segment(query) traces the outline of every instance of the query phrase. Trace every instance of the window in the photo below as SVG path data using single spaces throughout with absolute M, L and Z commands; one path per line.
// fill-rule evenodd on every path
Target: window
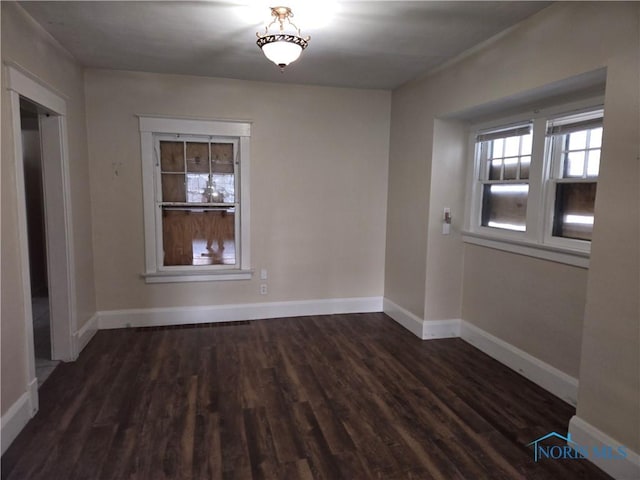
M 590 241 L 594 222 L 594 209 L 601 154 L 602 132 L 602 110 L 586 114 L 558 118 L 548 122 L 547 133 L 549 140 L 551 162 L 550 188 L 552 193 L 553 205 L 551 235 L 556 237 Z
M 188 137 L 156 135 L 156 151 L 160 160 L 156 163 L 159 186 L 156 190 L 155 199 L 162 225 L 162 235 L 160 239 L 163 253 L 162 267 L 185 265 L 197 266 L 214 265 L 230 265 L 237 268 L 238 260 L 236 253 L 237 238 L 235 193 L 237 176 L 235 172 L 237 148 L 237 141 L 193 136 Z
M 249 247 L 249 193 L 248 189 L 250 124 L 244 123 L 140 117 L 140 125 L 143 169 L 143 189 L 145 212 L 146 280 L 150 282 L 202 281 L 250 278 Z
M 526 212 L 529 184 L 529 172 L 532 144 L 531 124 L 478 135 L 477 139 L 481 172 L 482 194 L 483 201 L 482 205 L 481 222 L 482 226 L 518 231 L 526 231 Z
M 584 257 L 588 256 L 594 221 L 594 209 L 600 163 L 604 113 L 601 107 L 576 108 L 560 107 L 545 113 L 484 128 L 476 128 L 473 137 L 475 157 L 467 229 L 465 240 L 485 244 L 476 239 L 483 238 L 490 240 L 493 247 L 500 248 L 496 241 Z M 550 258 L 548 254 L 538 254 L 529 250 L 529 254 Z M 577 259 L 577 264 L 584 265 L 583 261 Z

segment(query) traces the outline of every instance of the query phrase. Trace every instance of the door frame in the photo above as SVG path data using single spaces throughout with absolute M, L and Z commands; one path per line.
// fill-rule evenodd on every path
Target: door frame
M 77 328 L 72 225 L 66 116 L 67 109 L 66 100 L 38 78 L 16 65 L 6 64 L 5 71 L 10 102 L 10 109 L 13 131 L 14 161 L 17 196 L 17 208 L 19 256 L 24 304 L 24 316 L 26 340 L 26 374 L 32 414 L 38 410 L 37 379 L 35 373 L 35 357 L 33 333 L 26 205 L 20 111 L 20 96 L 36 104 L 46 113 L 39 114 L 40 137 L 43 172 L 43 191 L 45 207 L 45 222 L 50 311 L 52 359 L 70 361 L 77 359 L 77 349 L 73 338 Z

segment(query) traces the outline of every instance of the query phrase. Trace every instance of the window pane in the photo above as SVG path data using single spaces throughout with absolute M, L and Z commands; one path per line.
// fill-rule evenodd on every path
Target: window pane
M 490 153 L 489 158 L 499 158 L 503 156 L 504 139 L 496 139 L 491 142 L 492 147 Z
M 522 139 L 521 155 L 531 155 L 532 149 L 532 135 L 531 133 L 521 137 Z
M 208 174 L 187 174 L 187 202 L 192 203 L 204 203 L 209 202 L 206 193 L 207 182 L 209 177 Z
M 561 183 L 556 185 L 556 201 L 555 206 L 553 236 L 586 240 L 591 240 L 594 217 L 594 207 L 596 194 L 597 184 L 595 183 Z
M 185 185 L 185 178 L 184 174 L 167 173 L 167 174 L 163 173 L 161 177 L 162 189 L 162 202 L 185 202 L 186 198 Z
M 517 179 L 518 165 L 518 157 L 514 158 L 508 158 L 504 159 L 504 167 L 503 180 L 513 180 Z
M 590 131 L 590 135 L 589 148 L 599 148 L 601 147 L 602 137 L 602 131 L 603 131 L 602 127 L 598 127 L 600 128 L 593 129 Z
M 599 172 L 600 158 L 600 150 L 590 150 L 588 153 L 588 159 L 587 176 L 598 176 Z
M 531 158 L 530 156 L 526 156 L 521 158 L 520 165 L 520 179 L 528 179 L 529 177 Z
M 225 203 L 235 203 L 235 179 L 233 174 L 213 174 L 213 186 L 215 191 L 211 193 L 215 199 L 214 202 Z
M 187 142 L 186 149 L 186 159 L 187 171 L 190 172 L 209 173 L 209 144 L 200 142 Z
M 513 157 L 519 155 L 519 147 L 520 139 L 519 135 L 514 137 L 508 137 L 505 142 L 505 150 L 504 157 Z
M 233 144 L 229 143 L 211 143 L 212 172 L 217 173 L 234 173 L 234 159 Z
M 482 226 L 518 231 L 526 231 L 526 211 L 528 191 L 528 184 L 519 184 L 497 185 L 485 185 L 483 195 L 482 222 Z
M 185 165 L 184 164 L 184 146 L 183 142 L 160 141 L 160 150 L 161 170 L 164 172 L 184 172 Z
M 503 160 L 500 159 L 496 160 L 491 160 L 490 163 L 489 176 L 489 180 L 500 180 L 501 178 L 501 171 L 502 161 Z
M 568 140 L 568 150 L 580 150 L 586 148 L 586 143 L 587 131 L 580 131 L 568 134 L 569 139 Z
M 204 211 L 185 209 L 163 209 L 163 232 L 164 266 L 191 265 L 232 265 L 236 264 L 235 231 L 235 209 L 227 209 L 211 211 Z
M 585 151 L 580 151 L 578 152 L 569 152 L 565 154 L 564 173 L 564 177 L 582 177 L 584 172 Z

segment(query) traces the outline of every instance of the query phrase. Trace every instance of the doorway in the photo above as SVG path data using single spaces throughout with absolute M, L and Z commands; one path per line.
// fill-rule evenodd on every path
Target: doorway
M 66 117 L 67 113 L 67 101 L 52 88 L 35 76 L 16 65 L 4 65 L 10 106 L 13 138 L 15 184 L 17 192 L 17 230 L 22 296 L 19 300 L 23 307 L 23 316 L 25 328 L 25 374 L 30 416 L 38 411 L 38 379 L 36 375 L 36 347 L 34 339 L 34 320 L 49 326 L 49 341 L 39 342 L 39 349 L 48 360 L 73 361 L 77 356 L 76 333 L 77 329 L 73 248 L 72 223 Z M 30 188 L 39 178 L 41 183 L 42 214 L 32 214 L 30 219 L 27 212 L 32 194 L 27 192 L 27 181 Z M 29 156 L 33 154 L 32 145 L 40 145 L 38 173 L 33 174 L 31 158 L 27 168 L 22 148 L 31 149 Z M 35 299 L 45 292 L 49 299 L 40 301 L 42 309 L 32 306 L 32 285 Z M 39 229 L 44 230 L 44 236 L 31 233 Z M 48 305 L 48 322 L 43 320 Z M 22 121 L 25 125 L 24 141 Z M 44 228 L 37 220 L 44 221 Z
M 25 202 L 27 226 L 29 265 L 34 344 L 35 372 L 39 388 L 56 367 L 60 361 L 52 359 L 51 322 L 49 299 L 48 268 L 46 241 L 46 230 L 41 143 L 38 106 L 24 98 L 20 98 L 20 117 L 23 159 L 24 163 Z

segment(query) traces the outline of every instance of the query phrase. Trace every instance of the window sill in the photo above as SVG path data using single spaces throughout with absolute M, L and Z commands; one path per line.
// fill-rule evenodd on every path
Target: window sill
M 202 282 L 221 281 L 250 280 L 253 274 L 252 270 L 223 270 L 213 271 L 209 270 L 205 272 L 187 271 L 179 271 L 149 272 L 141 275 L 147 284 L 160 283 Z
M 581 268 L 589 269 L 589 252 L 535 243 L 522 240 L 506 239 L 501 237 L 497 237 L 475 232 L 463 231 L 463 241 L 467 243 L 508 252 L 532 257 L 554 262 L 570 265 Z

